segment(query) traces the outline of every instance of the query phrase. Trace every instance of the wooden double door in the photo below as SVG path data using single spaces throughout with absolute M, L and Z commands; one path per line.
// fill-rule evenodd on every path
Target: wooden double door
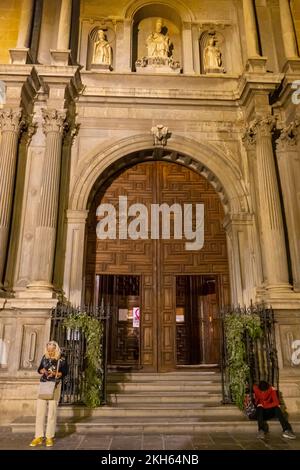
M 87 236 L 85 292 L 87 302 L 100 301 L 102 291 L 111 304 L 111 312 L 109 358 L 112 365 L 130 365 L 153 371 L 173 370 L 177 365 L 218 363 L 219 358 L 219 334 L 217 317 L 220 305 L 229 303 L 229 281 L 226 236 L 222 224 L 224 213 L 218 196 L 208 181 L 196 172 L 175 163 L 154 161 L 137 164 L 125 170 L 98 192 L 90 208 Z M 172 232 L 170 239 L 151 239 L 150 226 L 148 239 L 116 239 L 99 240 L 96 235 L 96 210 L 100 203 L 113 203 L 118 217 L 119 196 L 126 196 L 128 206 L 137 203 L 144 203 L 151 215 L 151 204 L 193 204 L 204 204 L 204 247 L 198 251 L 186 251 L 186 239 L 174 239 Z

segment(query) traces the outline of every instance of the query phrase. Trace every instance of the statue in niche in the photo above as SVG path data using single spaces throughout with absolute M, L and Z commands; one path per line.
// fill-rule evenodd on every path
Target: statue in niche
M 155 32 L 151 33 L 148 37 L 146 42 L 147 46 L 148 54 L 148 58 L 154 58 L 168 59 L 170 56 L 170 40 L 169 36 L 162 33 L 162 20 L 160 17 L 156 22 Z
M 216 38 L 213 36 L 208 39 L 208 45 L 205 47 L 203 55 L 204 65 L 204 71 L 208 73 L 224 73 L 225 71 L 223 65 L 222 54 L 220 48 L 216 44 Z
M 96 64 L 105 65 L 109 67 L 111 66 L 112 62 L 112 50 L 106 38 L 104 31 L 101 28 L 97 33 L 97 37 L 94 43 L 94 48 L 93 53 L 92 64 Z

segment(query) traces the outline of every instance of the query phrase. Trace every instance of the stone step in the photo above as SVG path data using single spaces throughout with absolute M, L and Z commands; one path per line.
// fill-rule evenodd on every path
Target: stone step
M 63 407 L 59 407 L 58 414 L 60 419 L 78 418 L 79 419 L 86 417 L 110 417 L 114 418 L 119 417 L 127 417 L 131 418 L 136 417 L 143 417 L 145 420 L 153 417 L 172 417 L 176 418 L 195 417 L 206 417 L 210 416 L 211 418 L 223 416 L 229 416 L 238 418 L 243 417 L 242 413 L 237 407 L 229 405 L 223 406 L 216 406 L 208 404 L 181 404 L 177 405 L 168 403 L 169 404 L 151 404 L 139 406 L 137 408 L 136 404 L 127 404 L 121 407 L 105 406 L 94 409 L 88 409 L 84 407 L 73 407 L 67 406 Z
M 187 372 L 185 373 L 172 372 L 168 373 L 157 373 L 159 374 L 151 373 L 112 373 L 108 374 L 107 379 L 107 383 L 124 382 L 133 382 L 137 383 L 142 382 L 151 382 L 168 381 L 183 382 L 194 381 L 198 382 L 203 380 L 206 381 L 217 382 L 221 383 L 221 377 L 220 373 L 210 372 Z
M 107 400 L 109 404 L 118 404 L 131 403 L 135 404 L 150 403 L 162 403 L 166 404 L 171 403 L 183 404 L 188 403 L 192 404 L 197 403 L 213 403 L 217 406 L 221 404 L 222 397 L 221 394 L 203 393 L 199 392 L 196 394 L 190 393 L 172 392 L 168 391 L 164 393 L 160 392 L 154 393 L 156 392 L 147 393 L 147 392 L 135 394 L 131 393 L 127 393 L 107 394 Z
M 174 383 L 168 381 L 150 382 L 125 382 L 107 383 L 107 393 L 133 392 L 137 392 L 141 391 L 148 392 L 173 392 L 191 392 L 195 393 L 202 392 L 221 392 L 221 387 L 219 383 L 208 381 L 197 382 L 193 381 L 187 382 L 178 382 Z
M 238 419 L 229 417 L 211 420 L 211 418 L 201 418 L 179 419 L 153 418 L 145 423 L 144 418 L 109 418 L 89 418 L 78 421 L 70 420 L 58 420 L 58 431 L 62 432 L 102 434 L 119 434 L 134 435 L 142 433 L 147 434 L 157 434 L 158 430 L 162 434 L 199 434 L 209 432 L 257 432 L 257 423 L 243 418 Z M 34 433 L 34 417 L 17 421 L 10 425 L 13 433 Z M 270 420 L 269 424 L 270 432 L 274 431 L 279 432 L 281 428 L 279 422 Z M 293 428 L 296 433 L 300 431 L 300 421 L 295 422 L 291 421 Z

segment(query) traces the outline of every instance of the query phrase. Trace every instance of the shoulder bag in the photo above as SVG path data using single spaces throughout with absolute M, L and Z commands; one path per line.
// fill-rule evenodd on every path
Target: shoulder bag
M 57 376 L 59 369 L 60 360 L 58 360 L 56 373 L 55 377 L 55 381 L 49 380 L 41 382 L 40 382 L 39 386 L 39 390 L 38 397 L 40 399 L 48 400 L 52 400 L 54 399 L 54 395 L 57 384 Z

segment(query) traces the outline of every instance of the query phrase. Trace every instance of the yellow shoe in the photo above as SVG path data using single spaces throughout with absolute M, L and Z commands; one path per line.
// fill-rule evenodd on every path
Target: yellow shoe
M 46 438 L 46 447 L 52 447 L 54 445 L 54 441 L 53 438 Z
M 33 447 L 37 446 L 42 445 L 43 441 L 43 437 L 36 437 L 38 438 L 34 438 L 30 444 L 31 447 Z

